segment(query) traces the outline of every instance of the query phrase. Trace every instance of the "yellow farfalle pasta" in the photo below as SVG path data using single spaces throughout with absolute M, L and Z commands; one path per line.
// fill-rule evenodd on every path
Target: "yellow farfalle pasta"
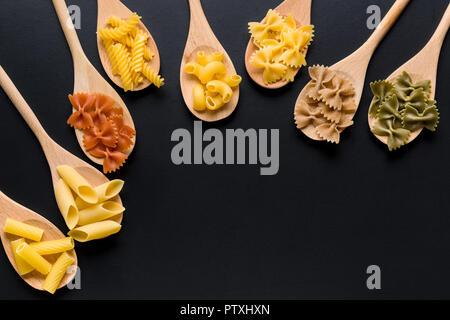
M 101 203 L 87 208 L 80 211 L 80 216 L 79 225 L 82 226 L 90 224 L 108 219 L 123 213 L 126 209 L 118 203 L 113 201 L 106 201 Z
M 208 55 L 203 51 L 199 51 L 196 55 L 196 62 L 192 61 L 185 64 L 184 69 L 186 73 L 196 77 L 200 83 L 195 84 L 193 87 L 193 109 L 200 112 L 207 110 L 214 111 L 219 109 L 229 102 L 230 102 L 233 96 L 233 88 L 238 87 L 242 80 L 241 76 L 227 74 L 227 70 L 225 65 L 223 62 L 224 54 L 220 52 L 215 52 Z
M 17 255 L 19 256 L 27 263 L 40 273 L 44 275 L 48 274 L 50 271 L 52 265 L 45 259 L 35 251 L 26 243 L 25 242 L 20 244 L 19 244 L 16 250 Z
M 294 81 L 295 74 L 301 66 L 306 66 L 305 52 L 312 41 L 314 33 L 314 26 L 310 25 L 299 27 L 291 15 L 284 17 L 275 11 L 269 10 L 263 22 L 249 22 L 249 29 L 253 42 L 259 48 L 251 58 L 250 62 L 254 67 L 263 69 L 263 79 L 265 84 L 269 84 L 281 81 Z
M 42 229 L 35 227 L 25 223 L 20 222 L 10 218 L 7 218 L 5 224 L 4 228 L 4 232 L 35 241 L 40 241 L 44 232 Z
M 64 181 L 83 201 L 94 204 L 98 202 L 98 198 L 97 194 L 94 189 L 75 169 L 67 165 L 57 166 L 57 170 L 59 174 Z
M 59 286 L 69 267 L 74 264 L 75 260 L 68 254 L 64 251 L 53 265 L 44 282 L 42 286 L 42 289 L 47 291 L 52 294 L 54 294 Z
M 125 20 L 115 16 L 110 16 L 107 20 L 107 28 L 99 28 L 98 34 L 102 40 L 104 46 L 107 52 L 108 58 L 111 64 L 113 74 L 120 77 L 124 91 L 130 91 L 134 90 L 147 80 L 159 88 L 164 85 L 164 79 L 151 69 L 150 65 L 146 63 L 152 60 L 154 56 L 148 45 L 149 34 L 144 29 L 139 27 L 140 18 L 135 12 L 129 19 Z
M 60 239 L 47 241 L 37 242 L 29 244 L 32 249 L 37 253 L 40 255 L 48 255 L 60 253 L 72 250 L 74 247 L 74 243 L 73 238 L 69 237 L 68 237 Z
M 65 221 L 65 222 L 69 229 L 73 229 L 78 223 L 79 216 L 78 211 L 72 192 L 69 187 L 61 178 L 56 184 L 54 189 L 55 193 L 55 197 L 57 202 L 58 207 Z
M 102 239 L 119 232 L 121 228 L 121 225 L 113 221 L 107 220 L 103 221 L 94 223 L 79 227 L 70 231 L 69 236 L 73 237 L 76 241 L 81 242 L 86 242 L 99 239 Z
M 24 239 L 22 238 L 11 242 L 11 248 L 14 255 L 15 260 L 17 269 L 17 272 L 22 276 L 29 273 L 35 269 L 30 265 L 17 254 L 16 251 L 18 246 L 24 243 L 26 243 Z

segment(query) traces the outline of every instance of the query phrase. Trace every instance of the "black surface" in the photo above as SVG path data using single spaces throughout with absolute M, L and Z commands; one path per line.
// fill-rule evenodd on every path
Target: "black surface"
M 421 49 L 434 31 L 447 5 L 447 0 L 413 0 L 376 51 L 369 67 L 360 108 L 355 117 L 355 125 L 345 131 L 340 146 L 311 142 L 293 124 L 293 107 L 298 94 L 308 80 L 305 68 L 294 83 L 279 91 L 266 91 L 254 84 L 246 73 L 243 59 L 248 39 L 247 22 L 261 19 L 267 10 L 279 4 L 273 0 L 203 0 L 204 9 L 213 29 L 244 79 L 238 108 L 229 119 L 203 128 L 280 128 L 280 172 L 274 176 L 260 176 L 258 166 L 174 166 L 170 159 L 172 131 L 179 127 L 192 130 L 194 118 L 185 107 L 179 87 L 179 66 L 187 35 L 189 14 L 187 0 L 151 1 L 123 0 L 128 7 L 142 15 L 158 45 L 162 59 L 162 71 L 168 84 L 159 90 L 153 88 L 137 93 L 120 93 L 133 114 L 138 134 L 138 143 L 130 160 L 118 174 L 111 175 L 127 181 L 123 196 L 127 209 L 122 233 L 106 240 L 76 245 L 82 275 L 82 290 L 60 290 L 55 298 L 253 299 L 346 298 L 450 298 L 450 221 L 449 208 L 450 126 L 448 80 L 448 39 L 443 45 L 438 74 L 436 95 L 442 116 L 437 133 L 424 132 L 416 141 L 392 154 L 372 136 L 367 124 L 367 110 L 371 96 L 368 83 L 385 77 Z M 81 158 L 86 159 L 66 121 L 71 111 L 67 96 L 73 89 L 72 58 L 50 0 L 2 1 L 0 12 L 0 61 L 51 136 L 64 147 Z M 45 216 L 62 229 L 66 230 L 55 203 L 48 166 L 37 141 L 5 94 L 0 90 L 1 130 L 0 189 L 15 200 Z M 393 0 L 358 1 L 313 0 L 312 21 L 316 26 L 316 37 L 307 57 L 309 64 L 333 64 L 359 47 L 373 32 L 366 28 L 366 7 L 378 3 L 384 16 Z M 89 59 L 105 77 L 96 48 L 96 1 L 72 0 L 68 3 L 79 5 L 82 11 L 82 28 L 77 33 Z M 4 254 L 0 253 L 0 298 L 45 298 L 49 296 L 29 287 L 16 275 Z M 382 272 L 382 290 L 370 291 L 366 288 L 366 267 L 372 264 L 380 265 Z

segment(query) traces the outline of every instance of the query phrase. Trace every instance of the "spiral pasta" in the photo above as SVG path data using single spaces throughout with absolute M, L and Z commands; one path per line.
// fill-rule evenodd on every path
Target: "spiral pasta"
M 113 74 L 120 77 L 124 91 L 133 91 L 147 79 L 158 88 L 164 85 L 164 79 L 150 68 L 146 63 L 152 60 L 155 54 L 151 50 L 148 45 L 149 34 L 144 30 L 139 27 L 141 17 L 134 12 L 131 17 L 127 19 L 123 19 L 117 16 L 111 16 L 107 19 L 105 28 L 99 28 L 98 34 L 101 39 L 111 65 Z
M 152 70 L 149 65 L 148 63 L 144 63 L 142 67 L 142 74 L 153 84 L 157 87 L 159 88 L 164 85 L 164 78 L 163 78 Z

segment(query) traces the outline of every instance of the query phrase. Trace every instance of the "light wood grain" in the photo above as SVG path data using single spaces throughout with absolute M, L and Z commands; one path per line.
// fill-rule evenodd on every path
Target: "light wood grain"
M 16 271 L 17 272 L 17 266 L 11 246 L 10 242 L 20 238 L 20 237 L 5 233 L 4 228 L 7 217 L 45 230 L 41 241 L 56 240 L 66 237 L 60 230 L 49 221 L 40 215 L 21 205 L 15 202 L 0 191 L 0 238 L 8 259 Z M 42 290 L 42 285 L 46 277 L 36 271 L 32 271 L 31 273 L 21 276 L 25 282 L 35 289 Z M 75 275 L 75 271 L 65 275 L 58 288 L 61 288 L 71 281 Z M 53 264 L 60 255 L 49 255 L 44 258 Z M 77 257 L 74 249 L 67 252 L 74 260 L 74 265 L 77 266 Z
M 277 7 L 274 10 L 283 16 L 292 15 L 296 22 L 298 27 L 311 24 L 311 10 L 312 0 L 285 0 Z M 250 39 L 246 50 L 245 59 L 245 63 L 247 71 L 252 80 L 260 86 L 269 89 L 277 89 L 283 87 L 289 83 L 288 81 L 280 81 L 270 84 L 265 84 L 263 77 L 264 68 L 255 68 L 249 61 L 258 48 L 254 43 L 252 39 Z M 305 49 L 305 58 L 307 53 Z M 300 69 L 295 72 L 296 75 Z
M 418 82 L 424 80 L 431 80 L 431 88 L 430 99 L 434 100 L 436 89 L 436 82 L 439 58 L 442 45 L 448 31 L 450 24 L 450 4 L 446 10 L 441 21 L 433 35 L 424 48 L 412 58 L 387 77 L 388 81 L 394 82 L 399 75 L 405 70 L 411 77 L 413 82 Z M 408 144 L 415 139 L 422 132 L 423 128 L 421 128 L 413 132 L 412 132 L 407 142 Z M 369 127 L 372 128 L 376 120 L 369 112 L 368 114 L 368 119 Z M 374 135 L 382 142 L 387 144 L 387 137 L 383 136 Z
M 204 121 L 211 122 L 220 120 L 229 116 L 236 108 L 239 98 L 239 87 L 233 88 L 233 96 L 231 100 L 221 108 L 215 111 L 206 110 L 202 112 L 196 111 L 193 107 L 193 86 L 199 82 L 195 76 L 187 74 L 184 70 L 186 63 L 196 60 L 197 51 L 204 51 L 207 55 L 216 52 L 220 52 L 224 53 L 224 63 L 229 74 L 236 74 L 235 68 L 229 56 L 216 37 L 211 28 L 204 14 L 200 0 L 189 0 L 190 10 L 190 25 L 188 37 L 182 59 L 180 71 L 180 84 L 183 97 L 186 104 L 190 111 L 198 118 Z
M 393 25 L 410 1 L 411 0 L 396 0 L 391 8 L 370 37 L 360 48 L 347 57 L 330 67 L 329 68 L 351 82 L 354 87 L 355 91 L 354 99 L 357 107 L 356 106 L 355 114 L 359 105 L 364 87 L 367 68 L 373 54 L 378 45 Z M 310 125 L 302 129 L 302 131 L 305 135 L 314 140 L 323 140 L 318 135 L 314 127 Z M 296 105 L 306 98 L 306 90 L 303 88 L 296 102 Z
M 98 0 L 98 10 L 97 31 L 101 28 L 105 28 L 107 20 L 110 16 L 116 16 L 126 20 L 132 15 L 132 11 L 129 9 L 122 3 L 118 0 Z M 111 64 L 101 38 L 97 32 L 97 43 L 100 59 L 104 69 L 109 78 L 119 87 L 123 88 L 123 84 L 120 77 L 113 74 Z M 160 69 L 160 55 L 155 41 L 148 29 L 141 21 L 138 26 L 138 27 L 149 35 L 149 38 L 147 44 L 148 48 L 154 53 L 153 59 L 148 64 L 154 72 L 159 73 Z M 133 91 L 139 91 L 144 89 L 151 85 L 151 82 L 145 78 L 143 82 L 138 86 L 134 87 Z
M 33 132 L 39 141 L 47 159 L 51 173 L 53 185 L 54 188 L 60 179 L 60 177 L 57 171 L 57 167 L 61 165 L 67 165 L 73 167 L 79 173 L 94 187 L 100 185 L 109 181 L 105 175 L 89 164 L 75 156 L 60 146 L 48 135 L 31 109 L 11 80 L 2 67 L 0 65 L 0 85 L 8 96 Z M 116 217 L 111 218 L 111 220 L 121 223 L 124 214 L 121 214 Z M 114 200 L 122 205 L 122 201 L 118 195 Z
M 74 68 L 74 93 L 99 93 L 104 94 L 114 99 L 116 103 L 115 107 L 121 107 L 123 110 L 123 115 L 124 123 L 134 129 L 135 129 L 134 123 L 130 113 L 124 102 L 118 94 L 98 72 L 90 62 L 86 56 L 83 50 L 68 12 L 66 4 L 64 0 L 52 0 L 62 28 L 68 43 L 72 55 Z M 83 131 L 75 129 L 76 136 L 79 144 L 86 156 L 95 163 L 99 164 L 103 164 L 103 158 L 98 158 L 93 156 L 85 150 L 83 139 Z M 133 137 L 133 145 L 127 150 L 126 154 L 129 155 L 134 149 L 136 137 Z M 73 112 L 77 111 L 73 108 Z

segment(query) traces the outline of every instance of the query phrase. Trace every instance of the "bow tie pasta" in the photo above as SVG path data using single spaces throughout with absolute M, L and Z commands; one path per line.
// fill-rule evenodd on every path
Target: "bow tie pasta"
M 274 10 L 269 10 L 263 22 L 249 22 L 249 30 L 254 44 L 259 48 L 251 58 L 250 63 L 257 68 L 263 68 L 263 79 L 266 85 L 280 81 L 286 81 L 293 82 L 296 73 L 301 67 L 306 65 L 305 53 L 313 38 L 314 26 L 310 25 L 299 27 L 291 15 L 283 17 Z
M 373 82 L 370 85 L 374 97 L 369 110 L 370 115 L 377 118 L 371 130 L 375 135 L 387 137 L 387 144 L 390 151 L 397 149 L 406 144 L 410 137 L 412 132 L 425 128 L 431 131 L 435 131 L 439 121 L 439 113 L 436 105 L 436 101 L 429 99 L 431 91 L 431 80 L 424 80 L 414 84 L 408 72 L 403 72 L 393 83 L 385 80 L 381 81 Z

